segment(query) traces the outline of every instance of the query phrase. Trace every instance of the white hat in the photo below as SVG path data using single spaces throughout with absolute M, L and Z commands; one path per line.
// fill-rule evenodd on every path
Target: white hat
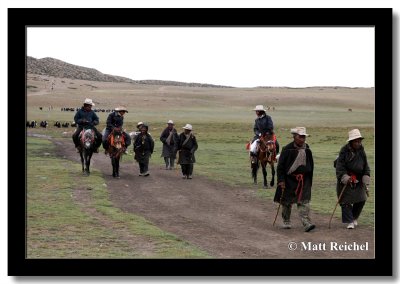
M 348 142 L 359 138 L 364 139 L 361 135 L 360 131 L 358 130 L 360 129 L 354 129 L 348 132 L 349 138 L 347 141 Z
M 171 120 L 170 120 L 166 123 L 169 124 L 173 124 L 175 123 Z
M 92 100 L 93 99 L 86 98 L 84 102 L 84 104 L 88 104 L 94 106 L 95 106 L 95 105 Z
M 257 111 L 265 111 L 266 113 L 266 111 L 263 106 L 264 105 L 258 105 L 255 107 L 256 108 L 252 110 Z
M 192 125 L 190 124 L 186 124 L 183 128 L 183 129 L 192 130 Z
M 143 125 L 145 123 L 141 122 L 139 122 L 138 121 L 137 126 Z
M 115 108 L 115 111 L 124 111 L 128 113 L 127 108 L 123 106 L 117 106 L 119 107 Z
M 293 129 L 291 129 L 291 134 L 295 134 L 308 136 L 310 135 L 306 133 L 306 128 L 304 127 L 297 127 Z

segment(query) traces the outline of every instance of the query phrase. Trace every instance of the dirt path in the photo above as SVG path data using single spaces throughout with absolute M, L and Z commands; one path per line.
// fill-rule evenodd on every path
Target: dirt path
M 246 188 L 236 188 L 195 175 L 192 180 L 182 179 L 179 170 L 168 171 L 150 163 L 150 177 L 140 177 L 137 163 L 121 164 L 120 179 L 114 179 L 111 175 L 112 170 L 109 158 L 102 153 L 93 155 L 91 167 L 98 169 L 103 173 L 109 190 L 110 198 L 114 205 L 127 212 L 142 216 L 165 231 L 175 234 L 180 238 L 201 248 L 217 258 L 374 258 L 374 229 L 361 224 L 355 230 L 347 230 L 336 217 L 332 222 L 331 229 L 328 229 L 329 216 L 311 212 L 311 217 L 317 228 L 309 233 L 304 233 L 295 206 L 292 212 L 292 230 L 280 229 L 281 220 L 280 213 L 274 228 L 272 225 L 277 206 L 271 201 L 263 200 L 256 196 L 256 189 L 250 186 Z M 59 155 L 80 163 L 80 159 L 71 142 L 65 139 L 55 140 Z M 89 201 L 77 188 L 76 202 L 82 204 Z M 128 234 L 122 229 L 120 234 Z M 149 246 L 144 242 L 142 248 Z M 99 213 L 96 218 L 102 218 Z M 105 220 L 103 225 L 108 226 Z M 151 159 L 159 158 L 155 156 Z

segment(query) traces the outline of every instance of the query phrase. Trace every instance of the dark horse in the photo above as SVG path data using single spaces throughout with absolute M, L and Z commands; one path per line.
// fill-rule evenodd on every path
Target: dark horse
M 264 188 L 268 188 L 267 179 L 267 174 L 266 167 L 268 163 L 271 168 L 271 173 L 272 177 L 270 182 L 270 186 L 273 187 L 275 183 L 274 184 L 275 174 L 275 167 L 274 165 L 276 161 L 276 146 L 274 141 L 273 141 L 271 136 L 266 135 L 260 137 L 260 141 L 257 150 L 257 156 L 250 156 L 252 175 L 255 184 L 257 184 L 257 172 L 261 163 L 263 176 L 263 180 Z
M 113 171 L 112 176 L 115 178 L 119 178 L 119 168 L 121 156 L 125 151 L 125 142 L 122 130 L 119 128 L 114 128 L 110 133 L 108 137 L 108 144 L 109 146 L 106 152 L 110 157 L 112 165 Z
M 87 128 L 82 130 L 79 136 L 80 146 L 80 150 L 79 150 L 82 166 L 82 171 L 86 176 L 90 175 L 90 163 L 94 148 L 95 137 L 94 130 L 90 128 Z

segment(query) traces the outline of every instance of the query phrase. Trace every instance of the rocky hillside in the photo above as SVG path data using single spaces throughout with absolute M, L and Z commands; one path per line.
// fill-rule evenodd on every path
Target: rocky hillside
M 51 76 L 61 78 L 66 78 L 92 81 L 113 82 L 122 82 L 140 84 L 174 86 L 204 87 L 230 88 L 231 87 L 217 85 L 196 83 L 186 83 L 173 81 L 151 80 L 133 80 L 128 78 L 112 75 L 102 73 L 95 69 L 80 66 L 67 63 L 63 61 L 49 57 L 38 59 L 28 56 L 27 57 L 27 73 Z

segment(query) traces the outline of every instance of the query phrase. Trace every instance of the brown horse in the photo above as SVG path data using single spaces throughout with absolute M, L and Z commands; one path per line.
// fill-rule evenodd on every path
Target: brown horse
M 106 152 L 110 157 L 112 165 L 113 171 L 112 176 L 115 178 L 119 178 L 119 164 L 121 157 L 122 153 L 126 152 L 125 151 L 125 141 L 122 130 L 119 128 L 114 128 L 110 133 L 108 137 L 108 144 L 109 146 Z
M 268 135 L 260 136 L 260 141 L 257 150 L 257 156 L 250 156 L 252 175 L 255 184 L 257 184 L 257 172 L 261 163 L 263 178 L 263 182 L 264 188 L 268 188 L 266 167 L 268 163 L 271 168 L 271 173 L 272 177 L 270 182 L 270 186 L 273 187 L 275 183 L 274 184 L 275 176 L 275 167 L 274 165 L 276 161 L 276 146 L 274 141 L 272 137 Z

